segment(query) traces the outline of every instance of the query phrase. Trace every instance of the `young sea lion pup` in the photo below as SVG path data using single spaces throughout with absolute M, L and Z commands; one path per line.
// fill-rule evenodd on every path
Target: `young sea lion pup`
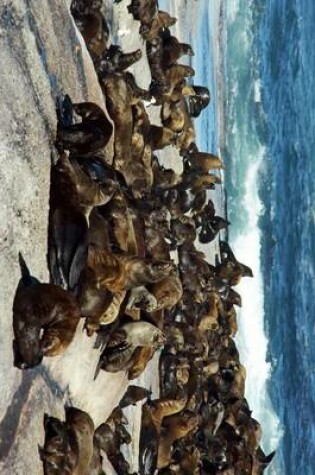
M 44 418 L 45 436 L 44 448 L 39 448 L 40 457 L 43 462 L 45 475 L 67 474 L 72 475 L 85 475 L 90 472 L 89 469 L 93 459 L 94 448 L 93 444 L 94 432 L 94 425 L 90 416 L 86 413 L 74 407 L 65 408 L 66 416 L 65 423 L 53 417 L 49 417 L 46 413 Z
M 13 301 L 13 324 L 14 338 L 13 342 L 14 362 L 15 366 L 22 369 L 31 368 L 39 364 L 44 356 L 54 356 L 63 353 L 72 341 L 80 316 L 80 312 L 74 297 L 56 285 L 40 283 L 36 278 L 32 277 L 21 254 L 19 254 L 20 267 L 22 275 Z

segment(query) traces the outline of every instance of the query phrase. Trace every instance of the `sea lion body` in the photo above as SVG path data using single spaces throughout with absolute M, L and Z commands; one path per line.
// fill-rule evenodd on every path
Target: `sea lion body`
M 19 288 L 16 293 L 13 304 L 13 323 L 15 364 L 21 368 L 29 368 L 39 364 L 43 356 L 54 356 L 63 353 L 72 341 L 81 315 L 74 297 L 64 290 L 59 287 L 52 284 L 38 284 L 25 287 Z M 45 331 L 40 339 L 40 332 L 42 328 Z
M 54 418 L 45 417 L 45 429 L 46 435 L 44 449 L 41 450 L 41 457 L 43 461 L 45 475 L 53 475 L 57 473 L 63 473 L 71 475 L 86 475 L 93 458 L 94 448 L 93 444 L 94 430 L 94 425 L 92 420 L 88 414 L 76 408 L 66 408 L 66 421 L 63 423 Z
M 132 139 L 133 121 L 131 105 L 131 94 L 124 77 L 115 73 L 107 75 L 100 81 L 106 98 L 106 104 L 108 112 L 115 125 L 114 144 L 114 167 L 119 171 L 122 167 L 125 161 L 130 162 L 131 158 L 131 145 Z

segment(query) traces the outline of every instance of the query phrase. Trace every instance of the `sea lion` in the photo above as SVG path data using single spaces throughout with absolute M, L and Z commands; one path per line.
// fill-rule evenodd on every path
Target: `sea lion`
M 165 418 L 163 422 L 164 427 L 161 433 L 158 450 L 158 458 L 157 465 L 158 469 L 164 468 L 170 464 L 171 460 L 171 456 L 172 446 L 175 441 L 183 437 L 198 427 L 199 417 L 194 414 L 187 411 L 185 411 L 178 414 Z
M 168 128 L 174 132 L 174 133 L 178 134 L 182 132 L 185 124 L 185 117 L 183 101 L 182 99 L 176 101 L 174 100 L 164 101 L 162 106 L 161 113 L 161 119 L 163 126 Z
M 200 114 L 203 109 L 208 106 L 209 103 L 211 98 L 210 93 L 208 88 L 203 86 L 193 86 L 195 93 L 194 95 L 190 95 L 188 99 L 188 107 L 189 115 L 194 118 L 197 118 Z
M 143 347 L 158 348 L 164 344 L 165 338 L 162 332 L 155 326 L 148 322 L 138 321 L 124 324 L 112 333 L 111 337 L 107 345 L 100 358 L 95 374 L 95 378 L 101 368 L 110 372 L 115 372 L 131 368 L 134 363 L 132 357 L 134 352 L 138 346 Z
M 78 306 L 74 297 L 63 289 L 52 284 L 42 284 L 36 278 L 32 277 L 21 254 L 19 254 L 19 261 L 22 275 L 13 301 L 13 324 L 14 338 L 13 342 L 14 366 L 23 369 L 31 368 L 39 364 L 44 356 L 53 356 L 62 354 L 72 341 L 81 316 Z
M 176 135 L 173 131 L 166 127 L 162 126 L 150 125 L 149 134 L 147 138 L 148 143 L 151 147 L 152 151 L 160 150 L 167 146 L 174 144 L 176 141 Z
M 152 285 L 151 292 L 155 298 L 157 302 L 157 308 L 154 310 L 168 309 L 172 309 L 179 301 L 182 298 L 183 292 L 182 284 L 180 279 L 176 273 L 172 273 L 164 279 Z
M 162 39 L 159 36 L 149 41 L 146 42 L 146 51 L 148 62 L 150 67 L 151 75 L 152 80 L 149 89 L 159 104 L 162 100 L 163 94 L 171 92 L 171 86 L 170 82 L 166 78 L 165 73 L 162 67 L 163 43 Z
M 106 73 L 111 73 L 117 71 L 123 71 L 128 68 L 136 62 L 141 59 L 142 53 L 140 49 L 134 51 L 129 53 L 124 53 L 121 48 L 117 45 L 111 45 L 101 56 L 98 61 L 95 65 L 97 72 L 102 76 Z
M 80 290 L 80 279 L 86 263 L 88 248 L 88 220 L 93 207 L 103 205 L 109 202 L 119 187 L 113 179 L 107 179 L 101 184 L 94 182 L 81 168 L 78 162 L 74 158 L 70 161 L 66 153 L 63 153 L 51 170 L 50 209 L 49 222 L 49 247 L 48 256 L 51 279 L 53 283 L 77 294 Z
M 95 442 L 106 454 L 109 460 L 116 471 L 118 473 L 122 475 L 129 474 L 130 467 L 120 450 L 121 444 L 128 444 L 132 441 L 130 435 L 125 428 L 124 423 L 120 417 L 116 418 L 114 415 L 117 409 L 116 407 L 107 421 L 99 426 L 95 432 L 94 439 L 95 437 Z
M 163 29 L 173 25 L 176 23 L 177 19 L 173 17 L 167 12 L 160 10 L 158 11 L 152 20 L 149 24 L 141 21 L 141 25 L 139 31 L 140 35 L 142 36 L 145 41 L 151 41 L 155 39 Z
M 102 5 L 102 0 L 91 0 L 87 1 L 77 0 L 72 0 L 70 8 L 71 13 L 79 30 L 83 37 L 87 47 L 93 59 L 101 55 L 106 48 L 109 36 L 109 31 L 107 23 L 100 10 Z
M 176 37 L 172 36 L 168 28 L 165 28 L 159 33 L 163 40 L 162 66 L 164 70 L 171 65 L 177 62 L 180 57 L 184 55 L 193 56 L 194 52 L 190 44 L 184 43 L 180 43 Z
M 81 123 L 68 125 L 64 125 L 58 121 L 56 143 L 57 148 L 63 150 L 68 150 L 76 155 L 88 157 L 92 156 L 97 152 L 102 151 L 107 144 L 113 132 L 113 126 L 102 109 L 97 104 L 90 102 L 85 102 L 81 103 L 72 103 L 72 110 L 82 119 Z
M 167 81 L 171 84 L 173 90 L 177 84 L 181 82 L 185 77 L 191 77 L 195 75 L 195 71 L 194 70 L 191 66 L 180 64 L 172 64 L 165 72 L 165 77 Z
M 154 475 L 156 469 L 157 463 L 158 443 L 158 439 L 159 435 L 155 425 L 152 418 L 152 414 L 150 408 L 147 404 L 143 404 L 142 409 L 140 434 L 139 449 L 139 456 L 138 460 L 139 466 L 139 475 Z
M 186 242 L 193 243 L 196 239 L 196 228 L 194 220 L 186 215 L 183 215 L 171 220 L 171 230 L 173 239 L 176 243 L 176 246 L 180 246 Z
M 155 348 L 147 347 L 137 347 L 133 353 L 128 372 L 128 379 L 131 380 L 138 378 L 142 374 L 146 367 L 148 363 L 152 358 L 155 352 Z
M 218 330 L 220 326 L 219 319 L 220 314 L 223 313 L 223 306 L 219 294 L 213 291 L 209 292 L 207 300 L 207 308 L 206 313 L 200 316 L 197 328 L 203 332 L 209 330 Z
M 129 385 L 124 395 L 121 400 L 120 399 L 119 406 L 120 408 L 124 408 L 130 405 L 134 405 L 138 402 L 142 400 L 151 396 L 151 391 L 145 388 L 138 386 L 133 385 Z
M 106 249 L 98 250 L 93 247 L 89 246 L 87 266 L 94 271 L 97 283 L 101 288 L 105 288 L 114 293 L 124 290 L 128 290 L 143 285 L 160 281 L 170 273 L 174 267 L 173 261 L 161 261 L 150 259 L 144 259 L 122 254 L 114 254 Z
M 40 455 L 44 465 L 44 475 L 52 475 L 56 473 L 68 473 L 72 475 L 85 475 L 88 471 L 93 458 L 94 448 L 93 444 L 94 430 L 94 425 L 90 416 L 85 412 L 73 407 L 65 407 L 66 417 L 65 423 L 63 423 L 54 418 L 45 415 L 44 421 L 45 431 L 46 434 L 44 448 L 40 450 Z
M 152 158 L 152 163 L 153 179 L 154 177 L 153 184 L 153 190 L 158 193 L 161 190 L 166 190 L 174 187 L 181 182 L 181 176 L 172 169 L 173 168 L 166 169 L 160 164 L 157 157 L 153 155 Z
M 141 287 L 136 287 L 132 289 L 129 295 L 127 306 L 128 309 L 142 309 L 150 313 L 158 309 L 158 303 L 156 297 L 152 293 L 147 290 L 145 286 L 139 286 Z
M 100 80 L 102 89 L 106 99 L 106 106 L 109 114 L 115 125 L 114 144 L 114 168 L 119 171 L 122 167 L 125 161 L 130 164 L 131 156 L 131 146 L 133 126 L 133 121 L 131 105 L 131 93 L 124 77 L 121 74 L 113 73 L 101 77 Z
M 187 397 L 180 391 L 177 399 L 164 398 L 153 400 L 148 401 L 146 404 L 150 409 L 152 417 L 152 421 L 158 433 L 160 433 L 162 425 L 164 419 L 170 416 L 181 412 L 184 408 L 187 402 Z

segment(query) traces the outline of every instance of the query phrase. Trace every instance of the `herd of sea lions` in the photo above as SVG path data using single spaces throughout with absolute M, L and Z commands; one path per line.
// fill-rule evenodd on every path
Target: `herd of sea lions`
M 19 256 L 22 276 L 13 303 L 14 365 L 23 370 L 41 364 L 42 358 L 62 354 L 72 341 L 80 319 L 84 318 L 87 338 L 96 332 L 98 345 L 102 352 L 95 373 L 95 379 L 101 370 L 111 372 L 126 371 L 130 380 L 138 378 L 157 349 L 162 349 L 159 362 L 160 398 L 153 400 L 148 390 L 131 385 L 109 419 L 96 429 L 90 416 L 77 408 L 66 407 L 64 422 L 48 415 L 44 416 L 45 440 L 39 451 L 45 475 L 62 474 L 90 475 L 102 473 L 102 452 L 106 453 L 118 475 L 130 474 L 130 468 L 119 447 L 131 442 L 122 409 L 143 399 L 139 454 L 139 475 L 168 474 L 260 475 L 275 455 L 266 456 L 260 446 L 261 426 L 253 417 L 244 395 L 246 374 L 233 339 L 237 331 L 236 306 L 241 306 L 241 297 L 233 288 L 244 277 L 252 277 L 251 269 L 238 261 L 227 242 L 220 240 L 220 255 L 212 266 L 195 243 L 210 243 L 230 222 L 218 215 L 206 192 L 221 183 L 218 171 L 224 167 L 220 157 L 197 150 L 193 120 L 210 102 L 210 94 L 206 87 L 192 85 L 187 80 L 195 74 L 192 67 L 178 63 L 181 56 L 194 54 L 190 45 L 179 42 L 169 29 L 177 20 L 159 9 L 156 0 L 133 0 L 127 10 L 140 25 L 139 32 L 146 44 L 146 51 L 152 79 L 148 91 L 139 87 L 133 75 L 126 70 L 141 57 L 141 50 L 125 54 L 119 46 L 109 44 L 109 29 L 102 11 L 102 0 L 72 0 L 71 13 L 90 53 L 104 96 L 107 112 L 92 102 L 73 103 L 68 94 L 57 101 L 57 133 L 55 146 L 59 159 L 52 165 L 51 178 L 48 261 L 51 283 L 41 283 L 31 275 L 23 256 Z M 175 146 L 182 158 L 183 170 L 181 174 L 164 167 L 154 152 L 170 145 Z M 161 108 L 161 125 L 151 125 L 144 101 Z M 109 156 L 106 146 L 113 137 L 114 157 Z

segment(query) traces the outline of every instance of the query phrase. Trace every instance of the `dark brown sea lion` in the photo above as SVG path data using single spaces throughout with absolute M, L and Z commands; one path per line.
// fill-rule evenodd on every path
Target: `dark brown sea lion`
M 129 385 L 126 392 L 122 398 L 119 403 L 119 407 L 123 408 L 128 406 L 130 405 L 134 405 L 138 402 L 146 398 L 150 397 L 151 393 L 148 389 L 138 386 L 133 385 Z
M 162 62 L 162 66 L 164 70 L 171 65 L 177 62 L 177 61 L 181 56 L 186 55 L 193 56 L 194 54 L 192 47 L 188 44 L 184 43 L 180 43 L 176 37 L 172 36 L 168 28 L 165 28 L 159 33 L 163 40 L 163 49 Z
M 203 109 L 208 106 L 211 97 L 208 88 L 201 86 L 193 86 L 195 93 L 194 95 L 190 95 L 188 99 L 188 105 L 189 115 L 194 118 L 198 117 Z
M 73 296 L 59 287 L 52 284 L 43 284 L 33 277 L 31 275 L 21 255 L 19 255 L 22 276 L 19 283 L 14 299 L 13 306 L 13 323 L 14 339 L 13 343 L 14 357 L 14 365 L 22 369 L 30 368 L 35 366 L 41 362 L 43 356 L 54 356 L 63 353 L 72 341 L 81 315 L 77 304 Z
M 162 101 L 163 94 L 171 92 L 171 86 L 170 82 L 166 78 L 165 73 L 162 67 L 163 45 L 162 39 L 158 36 L 152 40 L 146 42 L 146 51 L 151 73 L 151 78 L 150 91 L 159 103 Z
M 153 187 L 155 191 L 166 190 L 172 188 L 181 182 L 181 176 L 172 169 L 173 168 L 166 169 L 160 164 L 157 157 L 153 155 L 152 160 L 152 167 L 154 180 L 153 183 Z
M 176 142 L 176 134 L 171 130 L 166 127 L 161 126 L 151 125 L 150 127 L 149 134 L 147 138 L 149 144 L 150 144 L 152 151 L 163 149 L 163 148 Z
M 174 307 L 179 301 L 182 297 L 183 293 L 183 290 L 180 278 L 176 273 L 172 273 L 164 279 L 158 282 L 153 284 L 150 290 L 152 294 L 153 294 L 157 301 L 157 306 L 156 310 L 166 309 L 170 309 Z
M 160 10 L 159 10 L 154 17 L 150 23 L 146 23 L 141 20 L 141 25 L 139 31 L 140 35 L 142 36 L 144 40 L 148 41 L 152 41 L 158 36 L 160 31 L 171 26 L 175 24 L 177 20 L 175 17 L 171 17 L 170 13 Z
M 104 73 L 111 73 L 117 71 L 123 71 L 128 68 L 136 62 L 141 59 L 142 54 L 140 48 L 134 51 L 129 53 L 124 53 L 121 48 L 117 45 L 111 45 L 102 55 L 96 63 L 95 66 L 96 69 L 99 74 L 104 75 Z
M 185 411 L 178 414 L 168 417 L 164 419 L 163 424 L 166 426 L 161 432 L 158 451 L 158 458 L 157 467 L 160 469 L 165 467 L 169 465 L 171 461 L 171 456 L 172 446 L 175 441 L 183 437 L 192 431 L 196 429 L 199 421 L 199 417 L 194 414 L 187 411 Z
M 93 444 L 94 430 L 94 425 L 90 416 L 86 413 L 76 408 L 70 407 L 65 409 L 66 413 L 66 419 L 64 424 L 57 419 L 45 415 L 44 424 L 46 434 L 44 448 L 39 450 L 44 466 L 44 475 L 53 475 L 57 473 L 61 473 L 75 475 L 85 475 L 88 471 L 93 458 L 94 448 Z
M 58 122 L 56 144 L 57 148 L 63 150 L 67 150 L 79 156 L 92 156 L 97 152 L 101 151 L 107 144 L 113 132 L 113 126 L 102 109 L 97 104 L 90 102 L 84 102 L 82 103 L 72 104 L 73 111 L 82 119 L 81 123 L 69 125 L 64 125 Z
M 128 7 L 128 12 L 132 15 L 135 20 L 138 20 L 144 23 L 150 24 L 150 23 L 157 12 L 157 0 L 132 0 L 130 5 Z
M 107 421 L 99 426 L 95 432 L 94 440 L 101 450 L 105 452 L 116 472 L 122 475 L 129 474 L 130 467 L 120 450 L 122 444 L 128 444 L 131 442 L 131 438 L 124 426 L 125 422 L 119 417 L 117 418 L 112 415 L 116 412 L 116 408 Z
M 70 10 L 77 26 L 85 41 L 87 48 L 93 59 L 98 58 L 106 49 L 109 36 L 109 31 L 107 23 L 101 12 L 102 2 L 101 0 L 91 0 L 87 1 L 81 0 L 72 0 Z
M 152 414 L 150 408 L 147 404 L 142 405 L 141 427 L 140 431 L 139 452 L 139 475 L 154 475 L 156 468 L 157 464 L 158 442 L 158 438 L 159 436 L 158 431 L 154 423 L 152 418 Z

